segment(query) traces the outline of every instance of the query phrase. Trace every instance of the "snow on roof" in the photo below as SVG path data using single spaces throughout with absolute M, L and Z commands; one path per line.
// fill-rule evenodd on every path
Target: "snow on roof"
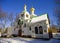
M 32 18 L 30 23 L 35 23 L 43 20 L 47 20 L 48 19 L 47 14 L 45 14 L 43 15 Z

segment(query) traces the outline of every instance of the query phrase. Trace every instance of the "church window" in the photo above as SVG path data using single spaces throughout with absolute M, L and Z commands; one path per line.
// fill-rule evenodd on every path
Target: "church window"
M 26 23 L 25 22 L 24 27 L 26 27 Z
M 24 34 L 24 31 L 23 32 Z
M 29 27 L 29 30 L 31 30 L 31 27 Z
M 39 34 L 43 34 L 43 30 L 42 26 L 39 26 Z
M 22 20 L 18 20 L 18 25 L 24 24 L 23 23 L 23 21 Z
M 38 27 L 35 27 L 35 33 L 38 34 Z
M 47 32 L 45 29 L 44 32 Z
M 25 16 L 23 15 L 25 14 L 21 14 L 21 17 Z
M 27 13 L 26 16 L 27 17 L 28 17 Z

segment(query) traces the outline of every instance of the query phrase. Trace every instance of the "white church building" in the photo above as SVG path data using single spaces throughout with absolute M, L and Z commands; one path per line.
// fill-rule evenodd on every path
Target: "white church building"
M 31 8 L 31 13 L 28 12 L 25 4 L 24 9 L 20 14 L 19 16 L 19 20 L 20 22 L 19 23 L 20 27 L 16 29 L 12 30 L 14 31 L 10 30 L 12 31 L 12 34 L 20 34 L 22 36 L 30 36 L 34 38 L 49 38 L 48 28 L 50 27 L 49 21 L 50 23 L 48 16 L 48 14 L 44 14 L 40 16 L 37 16 L 34 12 L 35 9 L 33 8 Z M 20 30 L 22 31 L 19 31 Z

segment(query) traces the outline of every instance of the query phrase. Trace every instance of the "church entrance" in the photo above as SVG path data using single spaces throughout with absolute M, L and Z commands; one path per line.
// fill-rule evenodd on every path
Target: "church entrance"
M 18 36 L 22 36 L 22 30 L 20 28 L 18 31 Z

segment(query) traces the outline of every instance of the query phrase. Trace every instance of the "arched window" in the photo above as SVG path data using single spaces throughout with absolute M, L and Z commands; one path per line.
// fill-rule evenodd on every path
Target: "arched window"
M 21 14 L 21 17 L 25 16 L 23 15 L 25 14 Z
M 39 28 L 42 28 L 42 26 L 39 26 Z
M 19 19 L 18 21 L 18 25 L 22 25 L 23 23 L 23 21 Z
M 35 33 L 38 34 L 38 27 L 35 27 Z
M 31 30 L 31 26 L 30 25 L 29 30 Z
M 26 17 L 28 17 L 28 14 L 26 14 Z
M 24 27 L 26 27 L 26 23 L 25 22 Z
M 43 30 L 42 26 L 39 26 L 39 34 L 43 34 Z

